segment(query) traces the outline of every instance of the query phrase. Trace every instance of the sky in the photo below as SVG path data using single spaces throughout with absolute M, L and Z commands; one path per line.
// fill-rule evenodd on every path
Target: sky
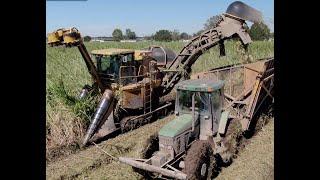
M 83 35 L 96 36 L 110 36 L 115 28 L 119 28 L 124 32 L 128 28 L 135 32 L 139 37 L 152 34 L 161 29 L 166 29 L 172 31 L 176 29 L 180 32 L 186 32 L 191 35 L 203 28 L 203 25 L 209 17 L 226 12 L 227 7 L 236 0 L 105 0 L 67 1 L 59 0 L 51 1 L 47 0 L 46 5 L 46 32 L 48 33 L 60 28 L 77 27 Z M 265 22 L 273 33 L 274 9 L 274 0 L 242 0 L 244 3 L 261 11 L 264 17 Z

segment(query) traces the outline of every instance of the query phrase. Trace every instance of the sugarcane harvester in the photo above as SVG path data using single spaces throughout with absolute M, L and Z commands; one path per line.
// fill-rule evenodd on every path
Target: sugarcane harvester
M 96 67 L 84 45 L 80 34 L 77 29 L 73 28 L 69 29 L 60 29 L 48 35 L 48 44 L 53 46 L 64 45 L 67 47 L 78 47 L 90 73 L 94 82 L 92 86 L 85 86 L 81 93 L 81 97 L 98 87 L 103 95 L 88 129 L 83 143 L 85 144 L 92 140 L 103 137 L 119 129 L 125 131 L 140 124 L 147 123 L 151 117 L 153 113 L 169 105 L 169 103 L 163 107 L 155 106 L 151 107 L 151 102 L 157 102 L 159 98 L 169 94 L 181 78 L 188 79 L 191 71 L 191 67 L 201 54 L 219 44 L 221 56 L 225 55 L 224 44 L 225 39 L 239 38 L 245 48 L 251 41 L 250 37 L 247 31 L 245 21 L 259 22 L 262 20 L 261 13 L 250 7 L 240 2 L 235 2 L 229 6 L 226 13 L 222 14 L 214 27 L 193 38 L 180 52 L 177 56 L 172 56 L 172 51 L 161 47 L 153 46 L 146 50 L 138 50 L 126 52 L 128 50 L 120 50 L 120 52 L 111 52 L 107 49 L 103 50 L 96 50 L 91 53 L 96 59 Z M 133 109 L 141 109 L 140 114 L 135 113 L 133 117 L 129 111 Z M 126 84 L 121 85 L 122 79 L 127 79 Z M 140 57 L 141 61 L 136 61 L 133 57 Z M 123 72 L 132 72 L 123 76 L 120 74 Z M 113 63 L 111 62 L 121 62 L 122 64 Z M 106 63 L 108 65 L 105 69 L 103 68 Z M 130 78 L 135 80 L 127 82 Z M 118 116 L 124 114 L 122 118 Z M 171 54 L 170 58 L 167 54 Z M 120 114 L 118 110 L 122 110 Z
M 252 41 L 244 28 L 245 20 L 255 22 L 259 22 L 262 18 L 260 12 L 239 1 L 230 4 L 225 14 L 220 15 L 221 18 L 215 27 L 192 39 L 190 43 L 185 46 L 169 66 L 161 86 L 163 95 L 169 92 L 176 86 L 175 118 L 159 130 L 158 137 L 159 141 L 158 150 L 154 152 L 152 156 L 145 159 L 139 159 L 124 157 L 119 158 L 120 162 L 124 163 L 145 171 L 158 178 L 191 179 L 207 179 L 209 169 L 212 165 L 211 158 L 213 154 L 218 155 L 225 163 L 229 162 L 232 156 L 229 151 L 228 144 L 229 123 L 231 118 L 241 120 L 232 122 L 240 122 L 242 128 L 242 132 L 249 131 L 251 120 L 261 106 L 262 103 L 273 98 L 273 58 L 262 60 L 256 63 L 241 66 L 244 78 L 243 83 L 243 90 L 240 94 L 232 95 L 225 93 L 225 82 L 213 77 L 188 80 L 180 82 L 178 81 L 184 77 L 188 78 L 192 65 L 198 58 L 205 51 L 219 44 L 221 55 L 224 55 L 224 48 L 223 41 L 232 38 L 239 37 L 245 47 Z M 223 72 L 217 70 L 211 73 L 216 77 Z M 235 76 L 232 72 L 234 67 L 224 69 L 230 70 L 230 77 Z
M 174 53 L 170 50 L 159 47 L 152 47 L 152 50 L 141 50 L 119 49 L 114 48 L 94 50 L 89 54 L 84 44 L 79 31 L 74 27 L 69 29 L 60 29 L 48 35 L 48 44 L 51 46 L 77 47 L 82 55 L 88 70 L 91 75 L 93 82 L 93 86 L 85 85 L 79 96 L 80 100 L 93 93 L 98 94 L 102 94 L 100 102 L 93 117 L 82 144 L 86 144 L 90 141 L 96 140 L 118 130 L 125 131 L 132 129 L 137 124 L 142 124 L 148 122 L 151 118 L 152 112 L 163 109 L 171 105 L 170 103 L 160 104 L 158 97 L 153 95 L 155 90 L 161 85 L 162 78 L 155 60 L 151 58 L 151 54 L 155 52 L 155 57 L 159 58 L 159 54 Z M 165 56 L 166 61 L 170 62 L 170 57 Z

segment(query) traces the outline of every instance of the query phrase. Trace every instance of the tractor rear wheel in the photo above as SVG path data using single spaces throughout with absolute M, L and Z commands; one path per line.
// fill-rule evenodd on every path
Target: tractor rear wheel
M 213 154 L 211 146 L 209 142 L 208 141 L 196 140 L 191 146 L 187 153 L 185 160 L 185 167 L 183 171 L 187 174 L 187 178 L 193 180 L 202 180 L 207 179 L 209 172 L 208 173 L 210 166 L 210 160 Z

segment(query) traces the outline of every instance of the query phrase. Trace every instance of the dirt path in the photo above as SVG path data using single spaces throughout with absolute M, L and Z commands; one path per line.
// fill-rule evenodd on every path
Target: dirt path
M 141 179 L 142 177 L 137 173 L 133 172 L 131 167 L 115 161 L 95 146 L 91 146 L 91 147 L 55 162 L 49 163 L 47 166 L 46 173 L 47 179 Z M 161 119 L 151 124 L 146 125 L 130 132 L 123 134 L 99 144 L 100 147 L 107 152 L 116 157 L 123 156 L 140 158 L 141 153 L 146 142 L 146 138 L 159 131 L 162 126 L 175 117 L 171 115 L 163 119 Z

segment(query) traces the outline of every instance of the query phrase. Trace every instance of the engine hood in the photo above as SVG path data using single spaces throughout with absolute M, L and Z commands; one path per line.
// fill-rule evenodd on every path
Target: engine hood
M 192 115 L 190 114 L 184 114 L 179 116 L 178 116 L 173 120 L 161 128 L 159 132 L 159 136 L 172 137 L 174 137 L 182 133 L 188 129 L 192 128 Z

